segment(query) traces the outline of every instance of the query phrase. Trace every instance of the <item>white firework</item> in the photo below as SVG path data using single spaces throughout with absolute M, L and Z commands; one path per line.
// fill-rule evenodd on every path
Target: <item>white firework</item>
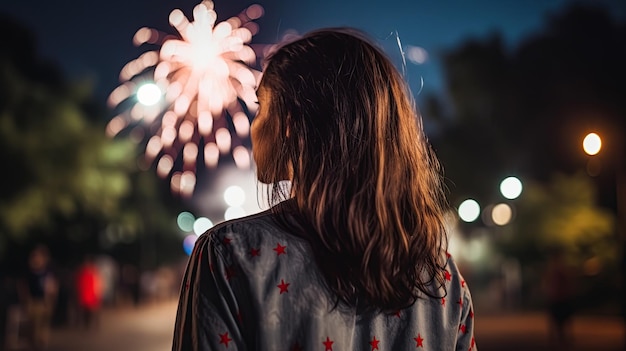
M 157 173 L 162 177 L 170 176 L 172 191 L 189 197 L 195 188 L 197 162 L 201 154 L 207 167 L 215 167 L 218 163 L 220 155 L 232 154 L 237 167 L 244 168 L 250 167 L 250 151 L 241 143 L 249 134 L 250 124 L 248 115 L 255 112 L 256 88 L 261 72 L 252 68 L 256 62 L 257 56 L 249 44 L 259 28 L 253 21 L 262 16 L 263 8 L 259 5 L 251 5 L 237 16 L 216 24 L 217 17 L 212 1 L 204 1 L 194 7 L 192 22 L 178 9 L 172 11 L 168 21 L 178 31 L 178 36 L 166 35 L 145 27 L 138 30 L 133 39 L 136 45 L 149 44 L 159 44 L 161 49 L 146 52 L 124 66 L 120 74 L 121 85 L 110 94 L 108 104 L 113 107 L 127 106 L 122 113 L 114 117 L 107 126 L 107 133 L 113 136 L 130 126 L 138 124 L 147 127 L 151 135 L 146 145 L 145 158 L 150 163 L 156 162 Z M 180 169 L 174 166 L 182 163 Z

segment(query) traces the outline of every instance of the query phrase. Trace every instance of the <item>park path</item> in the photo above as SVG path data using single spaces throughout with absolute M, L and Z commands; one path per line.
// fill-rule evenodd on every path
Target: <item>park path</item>
M 49 351 L 171 351 L 172 334 L 176 310 L 176 301 L 171 300 L 162 302 L 148 304 L 137 307 L 128 307 L 103 310 L 99 328 L 90 330 L 82 330 L 74 328 L 56 328 L 52 334 Z M 482 316 L 476 315 L 476 337 L 478 349 L 482 351 L 509 351 L 525 350 L 538 351 L 549 350 L 547 339 L 547 318 L 544 314 L 535 312 L 492 314 Z M 572 351 L 624 351 L 625 329 L 620 319 L 616 317 L 578 316 L 573 321 L 573 334 L 571 338 Z

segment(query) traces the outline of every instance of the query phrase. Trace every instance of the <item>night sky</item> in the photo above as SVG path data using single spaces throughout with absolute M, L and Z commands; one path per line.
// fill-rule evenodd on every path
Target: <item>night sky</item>
M 557 12 L 573 0 L 411 0 L 393 0 L 370 2 L 355 0 L 282 1 L 278 0 L 215 0 L 215 7 L 221 22 L 255 2 L 265 7 L 265 14 L 258 22 L 261 31 L 253 38 L 253 43 L 263 44 L 276 42 L 288 29 L 302 33 L 311 29 L 330 26 L 353 26 L 364 30 L 379 41 L 391 56 L 396 58 L 397 65 L 401 62 L 394 32 L 398 33 L 402 44 L 422 47 L 428 52 L 428 60 L 420 65 L 408 63 L 406 75 L 414 92 L 420 91 L 420 80 L 425 83 L 416 100 L 430 92 L 442 92 L 443 78 L 438 59 L 443 50 L 453 48 L 469 38 L 484 38 L 497 31 L 501 33 L 510 47 L 514 48 L 519 41 L 541 30 L 547 15 Z M 123 65 L 148 49 L 133 46 L 132 38 L 137 29 L 144 26 L 175 34 L 167 22 L 170 11 L 178 7 L 189 17 L 198 0 L 158 1 L 135 0 L 81 1 L 65 0 L 49 1 L 35 0 L 29 1 L 3 0 L 0 4 L 0 11 L 16 18 L 35 33 L 41 56 L 58 63 L 70 78 L 88 77 L 94 81 L 96 97 L 104 102 L 109 93 L 118 85 L 118 74 Z M 626 17 L 625 2 L 620 0 L 589 0 L 605 6 L 618 18 Z

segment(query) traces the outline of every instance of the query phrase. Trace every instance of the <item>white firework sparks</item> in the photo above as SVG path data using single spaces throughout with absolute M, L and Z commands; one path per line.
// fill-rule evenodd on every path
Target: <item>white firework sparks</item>
M 120 73 L 120 79 L 123 83 L 111 93 L 108 102 L 111 107 L 132 106 L 112 119 L 107 126 L 107 133 L 112 136 L 132 125 L 139 123 L 151 129 L 153 134 L 147 142 L 145 153 L 146 160 L 151 163 L 156 161 L 158 174 L 162 177 L 170 176 L 172 190 L 184 196 L 191 196 L 195 187 L 197 161 L 201 154 L 207 167 L 215 167 L 218 163 L 220 154 L 232 154 L 236 165 L 242 169 L 250 166 L 250 152 L 241 142 L 249 135 L 250 123 L 247 113 L 255 113 L 256 87 L 261 72 L 250 67 L 256 63 L 256 54 L 249 44 L 259 28 L 253 21 L 263 15 L 263 8 L 259 5 L 252 5 L 237 16 L 216 24 L 217 17 L 212 1 L 203 1 L 193 9 L 193 23 L 178 8 L 170 13 L 169 22 L 179 33 L 178 37 L 164 35 L 153 29 L 143 27 L 134 36 L 134 44 L 160 44 L 160 50 L 148 51 L 126 65 Z M 150 81 L 154 84 L 142 85 L 141 81 Z M 182 162 L 181 170 L 174 167 Z M 231 135 L 229 124 L 235 132 Z

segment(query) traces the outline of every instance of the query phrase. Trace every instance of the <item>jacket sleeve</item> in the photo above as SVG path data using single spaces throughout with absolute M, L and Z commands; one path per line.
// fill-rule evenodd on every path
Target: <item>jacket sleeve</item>
M 461 318 L 459 328 L 457 333 L 456 348 L 455 346 L 456 351 L 478 351 L 474 336 L 474 309 L 470 292 L 465 282 L 464 284 L 462 301 L 463 299 Z
M 172 351 L 246 350 L 237 313 L 239 309 L 235 298 L 228 281 L 230 265 L 227 265 L 220 250 L 220 245 L 210 231 L 198 237 L 193 251 L 189 259 L 182 283 L 177 313 L 172 346 Z

